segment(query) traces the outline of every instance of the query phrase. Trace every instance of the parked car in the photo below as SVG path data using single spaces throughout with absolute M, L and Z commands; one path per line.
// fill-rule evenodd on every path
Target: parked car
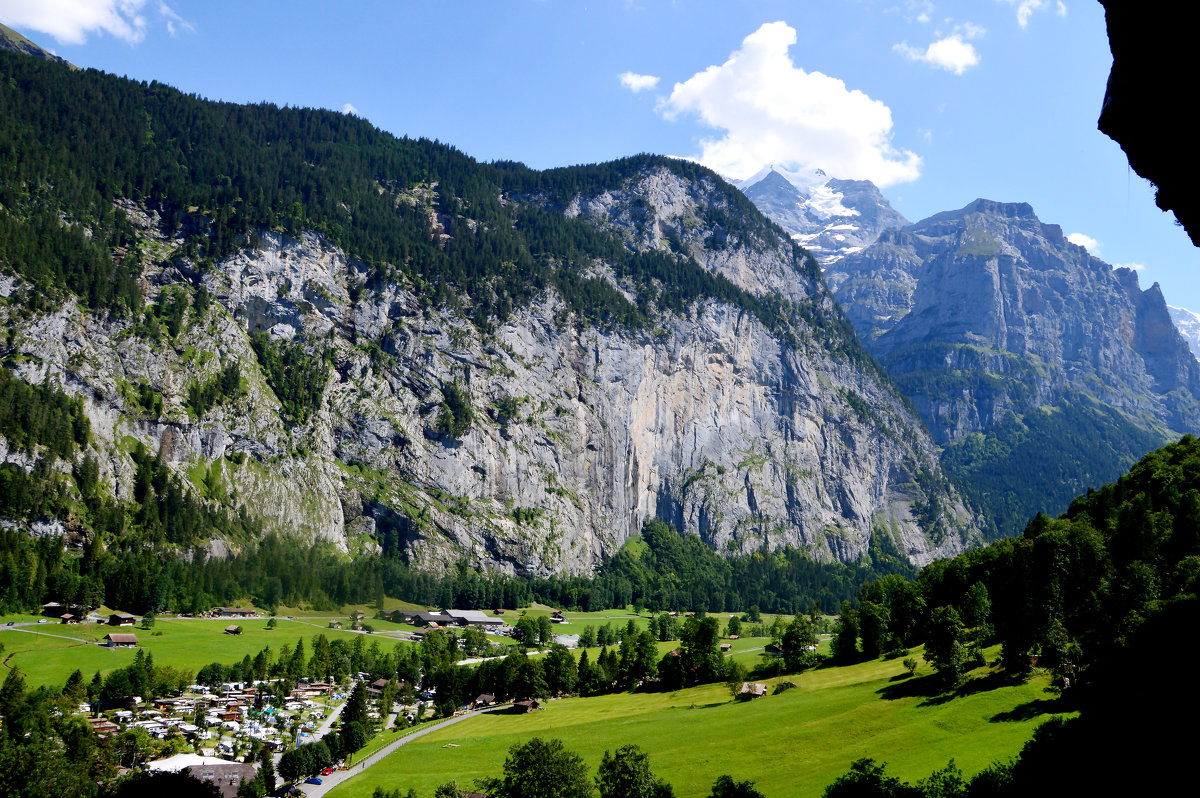
M 319 785 L 323 784 L 322 779 L 314 776 L 306 779 L 304 783 L 308 784 Z

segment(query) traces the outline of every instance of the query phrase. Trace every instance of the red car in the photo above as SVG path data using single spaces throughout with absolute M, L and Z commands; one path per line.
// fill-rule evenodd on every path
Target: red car
M 334 771 L 330 768 L 325 768 L 325 769 L 321 771 L 321 775 L 326 776 L 331 775 Z

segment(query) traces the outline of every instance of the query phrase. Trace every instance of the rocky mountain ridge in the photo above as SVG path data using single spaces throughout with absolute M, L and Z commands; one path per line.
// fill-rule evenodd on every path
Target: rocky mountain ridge
M 137 258 L 146 318 L 98 312 L 72 298 L 54 299 L 9 270 L 0 312 L 12 332 L 4 352 L 7 365 L 29 383 L 47 380 L 84 399 L 102 479 L 120 499 L 135 496 L 129 451 L 140 441 L 211 502 L 263 517 L 267 528 L 354 549 L 380 549 L 437 570 L 462 557 L 475 566 L 527 574 L 586 573 L 656 514 L 728 554 L 795 546 L 822 560 L 858 560 L 878 534 L 919 565 L 977 541 L 975 522 L 942 474 L 932 442 L 890 384 L 867 359 L 812 262 L 713 174 L 656 158 L 555 174 L 545 180 L 582 186 L 569 192 L 540 187 L 544 178 L 507 164 L 495 172 L 421 144 L 475 188 L 471 197 L 450 194 L 435 178 L 406 184 L 382 175 L 378 193 L 414 219 L 428 220 L 424 235 L 446 254 L 488 244 L 486 219 L 471 215 L 493 184 L 493 212 L 508 215 L 561 287 L 547 287 L 500 319 L 483 323 L 467 316 L 497 278 L 480 276 L 449 306 L 436 303 L 415 260 L 400 269 L 363 260 L 304 227 L 299 211 L 282 227 L 250 229 L 219 259 L 198 257 L 195 235 L 208 218 L 119 196 L 116 210 L 134 227 L 115 259 Z M 651 325 L 588 321 L 579 314 L 591 297 L 631 308 Z M 286 369 L 295 367 L 323 386 L 308 413 L 292 412 Z M 240 367 L 240 388 L 202 408 L 193 398 L 234 363 Z M 218 552 L 238 541 L 213 541 Z
M 879 358 L 918 410 L 960 475 L 982 493 L 989 474 L 1017 470 L 1037 445 L 1069 460 L 1042 465 L 1059 472 L 1053 487 L 1066 483 L 1062 501 L 1091 485 L 1114 479 L 1132 461 L 1171 436 L 1200 429 L 1200 368 L 1172 323 L 1158 284 L 1142 291 L 1134 271 L 1113 268 L 1065 238 L 1059 226 L 1040 222 L 1029 205 L 979 199 L 956 211 L 943 212 L 901 229 L 883 232 L 873 246 L 836 262 L 825 275 L 867 347 Z M 1030 500 L 1028 507 L 1058 511 L 1048 498 L 1041 506 Z M 1077 440 L 1081 430 L 1094 428 L 1091 440 Z M 1045 416 L 1056 407 L 1067 414 Z M 1011 518 L 1018 527 L 1026 518 Z

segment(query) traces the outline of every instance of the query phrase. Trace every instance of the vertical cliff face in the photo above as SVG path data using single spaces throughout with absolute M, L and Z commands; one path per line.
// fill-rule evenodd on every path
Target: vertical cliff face
M 1173 326 L 1157 284 L 1142 292 L 1132 271 L 1112 268 L 1065 239 L 1059 227 L 1040 223 L 1029 206 L 978 200 L 959 211 L 940 214 L 899 231 L 885 234 L 872 249 L 839 263 L 829 274 L 831 285 L 867 344 L 900 380 L 939 368 L 994 378 L 996 382 L 959 391 L 915 390 L 911 394 L 938 440 L 946 443 L 983 429 L 1004 412 L 1060 401 L 1069 393 L 1082 393 L 1144 421 L 1175 431 L 1191 430 L 1197 421 L 1200 373 Z
M 269 527 L 358 549 L 383 548 L 435 569 L 463 557 L 482 566 L 520 573 L 585 572 L 639 530 L 644 517 L 658 514 L 728 554 L 795 545 L 822 559 L 854 560 L 865 554 L 872 533 L 890 536 L 916 564 L 960 550 L 978 537 L 973 520 L 942 475 L 933 443 L 890 384 L 865 358 L 811 260 L 762 220 L 743 220 L 728 185 L 648 164 L 616 184 L 555 202 L 535 192 L 503 201 L 571 218 L 635 251 L 671 253 L 677 264 L 728 281 L 672 313 L 603 256 L 560 266 L 601 280 L 647 310 L 654 323 L 635 328 L 583 323 L 553 288 L 494 328 L 483 330 L 448 308 L 437 307 L 404 278 L 379 279 L 376 271 L 314 234 L 257 233 L 253 242 L 202 274 L 209 305 L 198 313 L 194 300 L 177 337 L 158 342 L 138 336 L 136 325 L 82 311 L 71 302 L 27 321 L 13 305 L 0 308 L 17 335 L 17 372 L 30 382 L 50 378 L 86 399 L 104 472 L 120 495 L 130 495 L 132 441 L 142 441 L 213 501 L 263 516 Z M 263 346 L 307 352 L 327 377 L 318 405 L 303 422 L 288 412 L 264 362 Z M 194 267 L 151 214 L 135 214 L 161 256 L 145 270 L 147 299 L 162 301 Z M 240 363 L 242 389 L 198 415 L 188 400 L 190 386 L 211 381 L 230 363 Z M 431 208 L 430 234 L 448 242 L 473 223 L 468 214 L 443 219 Z M 134 399 L 141 384 L 162 392 L 162 412 L 146 412 Z
M 1171 434 L 1194 431 L 1200 423 L 1200 369 L 1175 329 L 1157 284 L 1143 292 L 1133 271 L 1112 268 L 1065 239 L 1059 226 L 1039 222 L 1029 205 L 978 200 L 960 210 L 939 214 L 900 230 L 884 233 L 871 248 L 837 262 L 826 276 L 868 348 L 878 356 L 920 412 L 957 471 L 984 493 L 988 467 L 1017 476 L 1039 445 L 1063 459 L 1042 464 L 1055 472 L 1055 493 L 1065 501 L 1078 490 L 1116 477 L 1130 462 Z M 1037 501 L 1037 485 L 1027 485 L 1028 509 L 1057 509 L 1048 493 Z M 1042 417 L 1054 407 L 1064 412 Z

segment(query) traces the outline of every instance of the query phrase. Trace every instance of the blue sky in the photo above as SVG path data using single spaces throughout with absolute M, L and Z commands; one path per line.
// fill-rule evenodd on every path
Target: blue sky
M 644 151 L 696 158 L 732 177 L 747 177 L 765 162 L 820 167 L 835 176 L 873 179 L 900 211 L 913 221 L 981 198 L 1029 202 L 1043 221 L 1057 223 L 1109 263 L 1138 266 L 1143 287 L 1159 281 L 1169 303 L 1200 309 L 1199 253 L 1171 217 L 1154 207 L 1151 187 L 1129 169 L 1121 149 L 1095 128 L 1111 58 L 1100 4 L 1094 0 L 791 0 L 662 0 L 341 3 L 162 0 L 0 0 L 0 20 L 80 66 L 167 83 L 208 98 L 346 109 L 395 134 L 441 139 L 481 160 L 514 159 L 538 168 L 601 161 Z

